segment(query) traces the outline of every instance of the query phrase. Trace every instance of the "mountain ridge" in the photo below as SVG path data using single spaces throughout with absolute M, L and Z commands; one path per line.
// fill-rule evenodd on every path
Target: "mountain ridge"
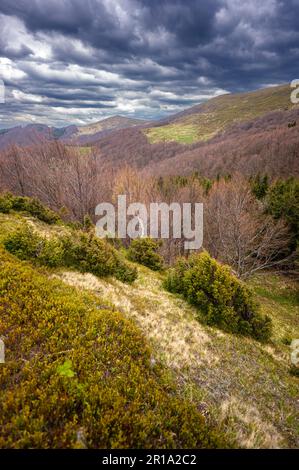
M 149 123 L 149 121 L 117 115 L 115 115 L 95 122 L 95 123 L 78 126 L 72 124 L 60 128 L 39 123 L 30 123 L 23 126 L 19 125 L 11 128 L 0 130 L 0 150 L 15 144 L 21 146 L 35 145 L 43 141 L 59 140 L 65 143 L 84 144 L 86 140 L 88 141 L 99 138 L 104 135 L 110 134 L 109 132 L 121 129 L 126 128 L 144 125 Z
M 289 85 L 281 85 L 247 93 L 229 94 L 219 96 L 171 116 L 165 120 L 153 121 L 145 121 L 118 115 L 81 127 L 71 125 L 60 129 L 37 124 L 0 131 L 0 151 L 14 144 L 25 147 L 56 141 L 70 146 L 93 147 L 103 163 L 117 168 L 125 165 L 129 165 L 146 170 L 155 175 L 189 174 L 195 171 L 205 176 L 214 178 L 219 174 L 244 173 L 249 175 L 253 172 L 268 172 L 271 177 L 281 176 L 299 175 L 299 106 L 292 104 L 290 99 L 291 89 Z

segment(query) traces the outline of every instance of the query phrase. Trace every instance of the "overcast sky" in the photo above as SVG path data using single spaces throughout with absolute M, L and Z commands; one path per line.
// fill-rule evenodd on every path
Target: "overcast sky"
M 157 118 L 176 112 L 222 93 L 249 90 L 290 81 L 299 77 L 299 0 L 66 0 L 0 0 L 0 77 L 5 81 L 6 103 L 0 105 L 0 127 L 37 122 L 58 126 L 89 123 L 116 114 L 145 118 Z

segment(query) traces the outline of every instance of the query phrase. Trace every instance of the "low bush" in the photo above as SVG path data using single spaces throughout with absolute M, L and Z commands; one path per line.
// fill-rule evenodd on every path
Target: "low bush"
M 138 329 L 110 306 L 105 305 L 100 299 L 70 287 L 57 280 L 51 280 L 37 272 L 28 264 L 17 260 L 0 249 L 0 336 L 5 340 L 6 362 L 1 368 L 0 381 L 0 448 L 205 448 L 228 447 L 227 443 L 217 429 L 211 429 L 195 406 L 179 397 L 169 377 L 159 365 L 151 366 L 151 352 Z
M 11 233 L 7 236 L 3 243 L 6 250 L 13 254 L 22 260 L 31 260 L 41 265 L 45 265 L 53 268 L 61 266 L 78 269 L 82 272 L 89 272 L 94 274 L 99 277 L 111 275 L 124 282 L 132 283 L 137 277 L 137 271 L 135 267 L 131 267 L 112 246 L 104 240 L 98 238 L 91 233 L 79 232 L 74 232 L 70 235 L 66 236 L 53 237 L 48 239 L 39 235 L 30 225 L 26 224 L 25 225 Z
M 22 260 L 32 260 L 42 265 L 46 265 L 50 267 L 64 266 L 64 248 L 62 242 L 57 239 L 47 239 L 40 236 L 30 225 L 26 224 L 8 235 L 3 242 L 5 249 Z
M 12 211 L 25 212 L 48 224 L 55 224 L 61 221 L 59 215 L 50 209 L 45 206 L 38 200 L 34 198 L 18 196 L 15 196 L 9 193 L 5 193 L 0 196 L 0 212 L 4 213 L 8 213 Z
M 10 233 L 5 239 L 3 243 L 6 250 L 13 254 L 22 260 L 28 260 L 37 258 L 38 254 L 38 247 L 42 240 L 33 230 L 29 225 L 26 224 L 21 227 Z
M 3 194 L 1 195 L 0 196 L 0 212 L 3 213 L 7 214 L 8 213 L 12 210 L 12 204 L 11 200 L 8 196 L 8 195 Z
M 51 268 L 59 267 L 64 266 L 65 256 L 65 252 L 64 247 L 60 239 L 43 239 L 40 243 L 40 249 L 38 252 L 38 260 L 40 264 L 45 265 Z
M 92 233 L 80 232 L 78 235 L 62 239 L 64 245 L 66 260 L 65 264 L 76 268 L 83 272 L 90 272 L 99 277 L 111 275 L 124 282 L 133 282 L 137 277 L 137 271 L 135 267 L 131 267 L 111 245 L 105 240 L 98 238 Z
M 165 286 L 169 291 L 182 294 L 190 303 L 198 307 L 202 314 L 202 318 L 210 325 L 216 325 L 223 330 L 234 333 L 251 336 L 259 340 L 264 341 L 268 340 L 271 334 L 271 321 L 269 317 L 261 315 L 258 307 L 254 300 L 251 292 L 244 284 L 231 274 L 229 267 L 221 265 L 206 252 L 199 254 L 194 254 L 188 259 L 182 258 L 178 260 L 174 268 L 170 270 L 165 282 Z
M 128 251 L 128 255 L 129 259 L 133 261 L 143 265 L 155 271 L 161 270 L 163 267 L 163 258 L 158 252 L 160 245 L 160 243 L 150 238 L 138 238 L 133 240 L 132 240 Z

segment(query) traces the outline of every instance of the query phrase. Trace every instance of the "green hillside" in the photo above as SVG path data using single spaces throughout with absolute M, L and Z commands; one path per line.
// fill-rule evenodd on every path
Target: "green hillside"
M 6 363 L 0 365 L 0 448 L 159 448 L 228 447 L 228 441 L 216 427 L 206 421 L 200 410 L 180 393 L 172 376 L 162 364 L 154 362 L 152 350 L 142 333 L 132 320 L 101 296 L 70 287 L 56 278 L 62 275 L 58 270 L 37 268 L 35 264 L 20 261 L 0 248 L 0 336 L 5 341 Z M 17 224 L 28 222 L 28 217 L 1 215 L 0 228 L 2 237 L 8 236 Z M 44 234 L 49 240 L 57 235 L 55 229 L 49 230 L 46 224 L 30 219 L 35 231 Z
M 0 336 L 5 339 L 7 363 L 0 370 L 1 393 L 0 447 L 214 447 L 297 447 L 299 441 L 297 403 L 299 388 L 298 378 L 290 374 L 290 338 L 299 337 L 298 323 L 299 307 L 296 283 L 283 277 L 263 274 L 252 279 L 251 284 L 263 313 L 271 317 L 274 328 L 273 337 L 269 343 L 260 343 L 251 338 L 227 333 L 198 321 L 198 311 L 180 296 L 169 293 L 163 287 L 164 273 L 157 273 L 135 263 L 138 277 L 131 285 L 117 280 L 114 275 L 99 276 L 75 268 L 39 266 L 36 261 L 24 262 L 0 249 Z M 59 222 L 50 225 L 27 214 L 14 212 L 0 215 L 0 244 L 17 229 L 29 223 L 36 234 L 52 241 L 67 234 L 75 234 L 74 229 Z
M 267 275 L 258 276 L 251 281 L 256 300 L 261 301 L 262 311 L 272 318 L 274 326 L 273 340 L 268 344 L 262 344 L 250 339 L 225 333 L 215 328 L 209 327 L 198 322 L 196 309 L 188 305 L 181 297 L 165 292 L 162 286 L 163 276 L 143 267 L 138 267 L 139 276 L 134 285 L 128 287 L 112 279 L 98 279 L 88 274 L 83 275 L 68 271 L 58 273 L 58 277 L 68 284 L 111 300 L 128 317 L 138 324 L 152 346 L 157 361 L 161 361 L 174 375 L 182 395 L 195 404 L 209 419 L 225 430 L 226 437 L 236 442 L 236 447 L 255 448 L 297 447 L 299 442 L 299 425 L 297 409 L 298 404 L 299 384 L 298 379 L 290 374 L 290 356 L 289 339 L 298 337 L 299 298 L 295 296 L 298 286 L 284 278 Z
M 223 95 L 188 110 L 188 114 L 180 116 L 169 124 L 157 127 L 149 128 L 144 131 L 151 143 L 175 141 L 185 144 L 189 144 L 200 141 L 206 141 L 222 131 L 225 130 L 234 123 L 248 121 L 261 116 L 275 110 L 284 110 L 292 108 L 290 97 L 291 90 L 289 84 L 277 87 L 269 88 L 249 93 Z

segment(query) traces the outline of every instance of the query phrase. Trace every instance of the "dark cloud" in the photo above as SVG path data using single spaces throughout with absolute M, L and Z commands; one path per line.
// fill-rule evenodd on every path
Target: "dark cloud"
M 23 20 L 29 30 L 36 31 L 58 31 L 70 34 L 77 34 L 81 29 L 88 28 L 93 20 L 92 9 L 98 2 L 74 0 L 67 1 L 61 0 L 49 0 L 46 2 L 43 0 L 17 0 L 13 2 L 6 0 L 1 0 L 0 11 L 6 15 L 15 16 Z
M 7 86 L 7 104 L 0 106 L 0 126 L 31 117 L 59 124 L 74 120 L 78 123 L 96 119 L 115 112 L 143 117 L 158 117 L 174 112 L 225 91 L 240 91 L 293 80 L 297 76 L 299 53 L 299 30 L 298 26 L 299 0 L 208 0 L 30 0 L 0 0 L 0 70 Z

